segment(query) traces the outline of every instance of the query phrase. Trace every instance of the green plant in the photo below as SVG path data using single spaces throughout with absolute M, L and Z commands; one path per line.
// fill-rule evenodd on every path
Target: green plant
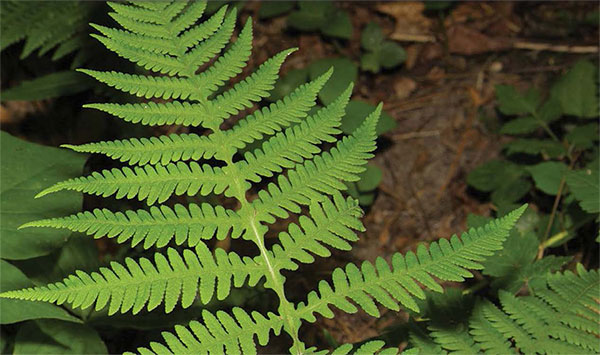
M 361 46 L 365 52 L 361 57 L 361 68 L 366 71 L 370 71 L 377 74 L 382 68 L 389 69 L 396 67 L 406 60 L 406 54 L 403 48 L 394 42 L 385 40 L 381 27 L 376 22 L 370 22 L 363 30 L 361 36 Z
M 289 94 L 297 87 L 324 74 L 330 68 L 334 68 L 334 72 L 329 80 L 320 91 L 318 95 L 320 102 L 325 105 L 330 103 L 342 93 L 352 83 L 358 78 L 358 68 L 353 62 L 346 58 L 325 58 L 313 62 L 306 68 L 292 70 L 277 81 L 268 100 L 273 101 L 279 100 Z M 359 180 L 355 182 L 346 182 L 350 196 L 358 199 L 361 205 L 366 206 L 373 204 L 376 189 L 382 179 L 382 172 L 376 165 L 368 164 L 366 170 L 359 174 Z M 350 134 L 361 125 L 365 117 L 375 110 L 375 106 L 360 100 L 350 100 L 345 109 L 345 114 L 341 121 L 340 130 L 346 134 Z M 376 135 L 381 135 L 395 128 L 396 124 L 395 120 L 386 113 L 382 112 L 376 127 Z M 316 110 L 319 106 L 315 106 L 312 110 Z
M 356 181 L 375 148 L 376 128 L 382 105 L 378 106 L 350 136 L 336 139 L 352 85 L 328 105 L 308 117 L 318 93 L 331 75 L 331 69 L 278 101 L 247 116 L 225 131 L 220 124 L 267 96 L 277 80 L 279 67 L 292 50 L 285 50 L 262 64 L 253 74 L 221 93 L 217 91 L 241 71 L 249 57 L 252 43 L 252 21 L 247 21 L 235 42 L 202 73 L 196 70 L 222 51 L 233 32 L 237 12 L 222 8 L 204 22 L 195 24 L 205 10 L 206 2 L 141 2 L 112 4 L 115 19 L 125 30 L 94 26 L 102 35 L 94 36 L 109 49 L 159 75 L 136 75 L 80 69 L 103 83 L 139 97 L 159 100 L 128 104 L 102 103 L 85 105 L 128 121 L 151 126 L 173 124 L 206 128 L 210 133 L 203 136 L 193 133 L 65 146 L 79 152 L 100 153 L 129 165 L 59 182 L 41 191 L 37 197 L 65 190 L 145 201 L 150 210 L 115 212 L 105 209 L 30 222 L 22 226 L 64 228 L 145 248 L 170 246 L 150 258 L 127 259 L 89 273 L 79 270 L 61 282 L 23 289 L 3 289 L 3 299 L 37 300 L 70 305 L 74 312 L 94 306 L 96 310 L 108 308 L 108 314 L 149 311 L 163 305 L 166 312 L 227 298 L 235 287 L 263 282 L 265 288 L 274 292 L 279 302 L 278 309 L 265 315 L 236 307 L 228 311 L 201 311 L 202 322 L 194 321 L 187 326 L 176 326 L 174 333 L 163 332 L 164 344 L 152 342 L 149 349 L 139 348 L 140 353 L 256 353 L 255 336 L 262 345 L 266 344 L 272 330 L 277 336 L 282 330 L 292 338 L 292 353 L 312 352 L 298 336 L 302 322 L 314 323 L 317 315 L 332 317 L 331 305 L 351 314 L 361 309 L 373 316 L 381 315 L 375 302 L 394 311 L 402 306 L 418 311 L 416 300 L 426 296 L 417 282 L 432 290 L 442 291 L 438 280 L 462 281 L 473 275 L 466 269 L 481 269 L 481 262 L 500 247 L 525 207 L 467 233 L 419 247 L 415 253 L 394 254 L 390 264 L 383 259 L 334 269 L 331 281 L 321 281 L 317 291 L 310 292 L 303 303 L 290 299 L 286 293 L 284 271 L 295 271 L 301 263 L 312 263 L 315 256 L 328 257 L 331 248 L 349 250 L 363 227 L 358 218 L 363 214 L 354 199 L 341 196 L 345 181 Z M 204 241 L 241 238 L 256 245 L 256 255 L 243 255 L 218 248 L 211 250 Z M 172 196 L 192 196 L 220 195 L 237 201 L 236 211 L 208 203 L 173 204 Z M 270 224 L 291 214 L 301 214 L 271 247 L 264 242 Z M 383 342 L 369 342 L 358 348 L 358 353 L 380 351 Z M 239 150 L 264 137 L 270 137 L 258 148 L 240 155 Z M 251 184 L 266 181 L 267 185 L 250 199 Z M 55 326 L 48 321 L 35 323 L 42 331 Z M 341 354 L 351 352 L 352 344 L 346 344 L 334 353 Z M 335 145 L 327 151 L 322 151 L 321 142 Z M 65 342 L 60 334 L 53 338 L 58 342 Z M 193 160 L 205 160 L 202 166 Z
M 528 211 L 535 226 L 531 229 L 539 244 L 539 260 L 546 248 L 561 245 L 573 238 L 580 230 L 586 236 L 600 210 L 598 199 L 599 190 L 598 183 L 598 106 L 597 67 L 586 61 L 580 61 L 553 85 L 546 100 L 542 101 L 540 92 L 532 88 L 522 95 L 513 86 L 496 86 L 500 112 L 511 118 L 500 128 L 500 133 L 517 137 L 504 146 L 505 158 L 490 161 L 470 172 L 467 182 L 475 189 L 490 193 L 491 200 L 497 207 L 500 215 L 509 210 L 524 198 L 544 206 L 543 199 L 550 195 L 553 201 L 550 211 Z M 528 159 L 515 159 L 524 156 Z
M 287 20 L 288 26 L 294 29 L 307 32 L 314 31 L 318 31 L 326 36 L 335 38 L 348 39 L 352 37 L 353 28 L 348 14 L 344 11 L 336 7 L 330 0 L 316 1 L 285 1 L 266 1 L 261 3 L 258 13 L 259 18 L 269 18 L 285 14 L 289 14 Z
M 498 294 L 500 308 L 488 300 L 463 294 L 457 289 L 447 289 L 445 294 L 429 298 L 423 316 L 430 319 L 426 322 L 413 322 L 410 332 L 410 343 L 417 349 L 414 353 L 437 354 L 450 352 L 471 353 L 555 353 L 562 354 L 595 353 L 600 352 L 599 334 L 600 308 L 597 301 L 600 279 L 598 271 L 587 271 L 578 263 L 576 273 L 570 271 L 552 274 L 544 284 L 537 288 L 534 294 L 526 296 L 516 296 L 503 290 Z

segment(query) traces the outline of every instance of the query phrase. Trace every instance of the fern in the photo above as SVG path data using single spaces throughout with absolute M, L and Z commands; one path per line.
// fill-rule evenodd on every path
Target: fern
M 93 9 L 93 5 L 83 2 L 67 2 L 63 3 L 43 1 L 1 1 L 1 7 L 0 50 L 3 50 L 9 46 L 20 41 L 26 40 L 21 53 L 21 58 L 25 58 L 37 50 L 40 57 L 54 49 L 52 59 L 57 60 L 68 54 L 81 48 L 85 40 L 83 32 L 86 28 L 88 19 Z
M 489 301 L 479 300 L 475 303 L 467 322 L 462 328 L 454 324 L 429 325 L 430 337 L 415 332 L 411 335 L 412 343 L 423 353 L 441 353 L 456 351 L 475 353 L 484 351 L 492 353 L 596 353 L 600 352 L 600 342 L 598 342 L 600 317 L 597 295 L 600 288 L 600 276 L 598 271 L 587 271 L 578 263 L 576 274 L 570 271 L 554 274 L 548 280 L 547 285 L 530 296 L 515 296 L 502 290 L 499 294 L 500 308 Z
M 236 11 L 223 8 L 202 23 L 197 23 L 206 7 L 205 1 L 111 3 L 112 16 L 124 29 L 94 26 L 101 34 L 93 36 L 108 48 L 155 74 L 149 75 L 79 70 L 125 93 L 160 101 L 129 104 L 99 103 L 86 105 L 127 121 L 150 126 L 174 124 L 203 127 L 206 135 L 186 134 L 65 146 L 76 151 L 102 154 L 130 165 L 64 181 L 40 191 L 38 198 L 67 189 L 105 197 L 146 201 L 150 209 L 119 211 L 100 209 L 64 217 L 30 222 L 22 226 L 62 228 L 86 233 L 96 238 L 114 238 L 119 243 L 168 249 L 156 252 L 153 258 L 126 259 L 90 273 L 79 271 L 57 283 L 3 293 L 2 297 L 67 304 L 75 308 L 107 309 L 109 314 L 153 310 L 162 305 L 168 314 L 178 305 L 185 309 L 195 302 L 203 304 L 227 298 L 233 287 L 254 286 L 261 282 L 278 297 L 279 307 L 266 315 L 235 308 L 229 313 L 203 311 L 201 319 L 163 334 L 164 344 L 152 343 L 148 349 L 140 348 L 139 353 L 256 353 L 256 343 L 266 344 L 272 330 L 276 336 L 283 331 L 291 337 L 293 353 L 323 353 L 307 347 L 298 335 L 303 321 L 314 322 L 316 313 L 331 318 L 330 305 L 354 314 L 359 308 L 374 316 L 380 316 L 376 302 L 389 309 L 419 309 L 415 300 L 425 297 L 420 285 L 441 292 L 441 280 L 460 281 L 472 276 L 468 269 L 482 269 L 481 262 L 500 247 L 525 207 L 481 228 L 419 248 L 416 253 L 394 255 L 390 264 L 380 258 L 373 264 L 365 261 L 360 268 L 353 264 L 334 270 L 331 283 L 324 281 L 302 303 L 294 304 L 286 297 L 284 270 L 296 270 L 299 263 L 312 263 L 316 256 L 328 257 L 332 249 L 349 250 L 363 226 L 358 219 L 363 215 L 356 200 L 342 196 L 348 182 L 357 181 L 376 148 L 376 127 L 381 110 L 380 104 L 351 135 L 339 139 L 341 120 L 352 91 L 352 85 L 336 100 L 309 116 L 318 94 L 331 75 L 331 70 L 276 102 L 241 118 L 227 130 L 220 128 L 223 122 L 260 102 L 272 90 L 283 61 L 293 50 L 283 51 L 261 65 L 255 72 L 228 88 L 225 83 L 240 73 L 251 51 L 252 23 L 249 18 L 235 42 L 225 50 L 234 30 Z M 211 251 L 203 241 L 242 238 L 256 245 L 255 256 L 244 256 L 218 248 Z M 235 211 L 207 203 L 170 203 L 171 196 L 221 195 L 237 200 Z M 264 240 L 270 224 L 293 213 L 301 216 L 277 237 L 279 242 L 268 248 Z M 358 348 L 358 352 L 380 351 L 382 342 L 369 342 Z M 264 187 L 251 199 L 249 192 L 261 182 Z M 352 345 L 344 345 L 334 353 L 350 353 Z M 258 148 L 242 151 L 250 143 L 263 141 Z M 210 62 L 205 71 L 198 72 L 199 67 Z

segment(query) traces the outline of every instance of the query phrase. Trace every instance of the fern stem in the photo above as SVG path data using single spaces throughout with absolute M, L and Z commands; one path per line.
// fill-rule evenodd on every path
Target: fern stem
M 272 258 L 264 244 L 264 231 L 261 230 L 259 223 L 256 219 L 257 214 L 252 205 L 246 197 L 246 190 L 243 188 L 245 180 L 237 165 L 232 160 L 232 156 L 223 158 L 230 173 L 232 181 L 230 186 L 236 190 L 231 194 L 241 203 L 240 214 L 250 217 L 247 220 L 247 230 L 252 232 L 252 240 L 257 246 L 269 272 L 265 274 L 267 278 L 265 286 L 271 288 L 277 295 L 280 301 L 279 308 L 280 317 L 282 317 L 284 322 L 284 330 L 292 337 L 293 343 L 291 351 L 296 354 L 302 354 L 304 351 L 304 344 L 299 338 L 299 328 L 293 304 L 287 299 L 285 294 L 283 276 L 278 268 L 274 267 Z M 246 212 L 244 210 L 251 210 Z

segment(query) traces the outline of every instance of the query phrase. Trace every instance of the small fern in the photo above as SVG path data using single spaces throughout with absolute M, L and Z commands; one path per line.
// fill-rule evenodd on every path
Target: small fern
M 287 299 L 283 270 L 296 270 L 299 263 L 312 263 L 315 256 L 328 257 L 332 249 L 349 250 L 363 228 L 357 200 L 343 197 L 346 182 L 356 181 L 376 148 L 376 127 L 381 110 L 380 104 L 351 135 L 338 139 L 339 129 L 353 86 L 328 105 L 310 116 L 318 93 L 331 75 L 331 70 L 278 101 L 243 117 L 229 129 L 221 129 L 221 123 L 260 102 L 273 88 L 283 61 L 294 50 L 285 50 L 263 63 L 255 72 L 228 89 L 224 84 L 240 73 L 251 51 L 252 23 L 250 18 L 232 45 L 201 73 L 197 70 L 223 51 L 232 35 L 237 13 L 224 7 L 203 22 L 196 24 L 206 8 L 206 2 L 140 2 L 111 4 L 113 18 L 125 29 L 119 30 L 97 26 L 97 40 L 121 56 L 156 74 L 147 75 L 79 70 L 112 87 L 143 98 L 160 100 L 130 104 L 101 103 L 86 105 L 128 121 L 151 126 L 173 124 L 205 128 L 206 135 L 186 134 L 65 146 L 76 151 L 103 154 L 128 165 L 57 183 L 39 193 L 37 197 L 65 190 L 147 202 L 149 210 L 114 211 L 98 209 L 61 218 L 30 222 L 21 227 L 64 228 L 147 248 L 171 246 L 155 253 L 153 258 L 126 259 L 90 273 L 79 271 L 56 284 L 4 292 L 1 297 L 69 304 L 75 308 L 108 309 L 108 314 L 149 311 L 163 305 L 165 312 L 170 312 L 179 304 L 185 309 L 197 300 L 202 304 L 227 298 L 233 287 L 254 286 L 261 282 L 278 297 L 278 308 L 264 315 L 234 307 L 230 312 L 204 310 L 199 321 L 175 328 L 174 333 L 163 332 L 164 342 L 137 349 L 141 353 L 256 353 L 256 343 L 267 344 L 271 331 L 277 336 L 283 331 L 292 338 L 292 353 L 322 353 L 305 346 L 298 333 L 303 322 L 315 322 L 315 314 L 332 317 L 331 305 L 351 314 L 361 309 L 373 316 L 379 316 L 379 305 L 397 311 L 401 306 L 418 311 L 416 300 L 426 297 L 420 286 L 442 292 L 441 281 L 461 281 L 473 275 L 469 270 L 482 268 L 481 262 L 500 248 L 525 207 L 462 235 L 423 246 L 405 256 L 395 253 L 390 263 L 379 257 L 375 263 L 349 264 L 333 271 L 331 282 L 323 281 L 304 301 L 296 304 Z M 235 199 L 239 205 L 234 211 L 207 203 L 165 205 L 172 196 L 221 195 Z M 203 242 L 210 239 L 242 238 L 256 245 L 256 256 L 244 256 L 218 248 L 212 250 Z M 297 223 L 291 223 L 271 248 L 265 244 L 265 235 L 275 220 L 289 217 L 290 213 L 300 215 Z M 356 352 L 378 352 L 384 344 L 376 341 L 363 344 Z M 260 147 L 241 154 L 243 147 L 262 140 Z M 333 353 L 348 354 L 353 348 L 348 343 Z M 249 192 L 260 182 L 265 186 L 249 199 Z M 324 142 L 333 147 L 323 151 Z M 381 353 L 396 353 L 394 348 Z
M 598 271 L 587 271 L 578 263 L 576 274 L 569 271 L 551 275 L 546 286 L 538 290 L 532 296 L 516 296 L 501 290 L 499 296 L 500 308 L 487 300 L 476 300 L 467 320 L 459 325 L 453 323 L 435 322 L 428 326 L 429 335 L 424 334 L 416 328 L 412 331 L 411 341 L 419 353 L 438 353 L 457 352 L 478 353 L 482 352 L 497 353 L 553 353 L 568 354 L 600 352 L 600 343 L 597 338 L 600 334 L 600 310 L 597 297 L 600 287 L 600 277 Z M 446 314 L 452 314 L 454 310 L 446 309 Z

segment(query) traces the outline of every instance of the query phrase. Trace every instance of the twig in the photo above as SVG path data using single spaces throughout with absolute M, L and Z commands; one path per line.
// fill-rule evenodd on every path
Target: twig
M 557 52 L 572 53 L 585 54 L 598 53 L 600 50 L 599 46 L 580 46 L 558 45 L 543 43 L 536 43 L 530 42 L 518 41 L 513 43 L 513 47 L 517 49 L 521 49 L 541 51 L 548 51 Z
M 435 42 L 436 40 L 435 36 L 427 34 L 420 34 L 400 33 L 396 33 L 398 32 L 390 34 L 390 38 L 397 41 L 408 42 L 420 42 L 424 43 L 429 42 Z

